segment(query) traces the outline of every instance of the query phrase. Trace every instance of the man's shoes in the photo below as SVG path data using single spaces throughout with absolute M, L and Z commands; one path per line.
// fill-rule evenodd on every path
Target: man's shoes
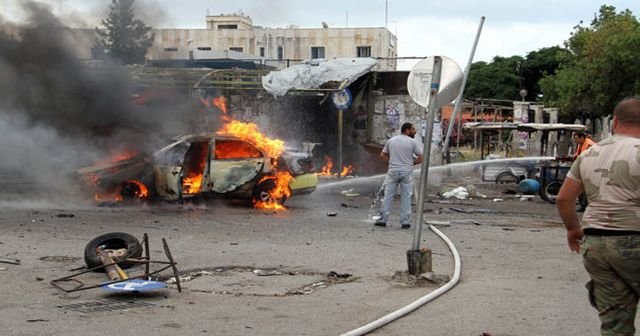
M 402 224 L 401 227 L 403 229 L 408 229 L 412 226 L 409 224 Z
M 377 220 L 374 224 L 375 226 L 386 227 L 386 222 L 378 221 Z

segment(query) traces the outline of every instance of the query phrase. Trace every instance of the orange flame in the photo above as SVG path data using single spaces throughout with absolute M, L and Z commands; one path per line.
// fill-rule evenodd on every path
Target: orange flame
M 268 180 L 272 180 L 276 186 L 272 190 L 268 191 L 270 196 L 268 201 L 266 202 L 259 200 L 254 203 L 255 208 L 275 210 L 286 210 L 286 208 L 281 204 L 277 201 L 291 196 L 291 190 L 289 187 L 289 183 L 293 180 L 293 176 L 288 172 L 284 172 L 278 171 L 275 175 L 263 177 L 258 183 Z
M 318 176 L 338 176 L 337 172 L 333 172 L 333 170 L 334 164 L 332 158 L 328 156 L 325 156 L 325 163 L 320 172 L 315 174 Z M 346 165 L 348 166 L 343 166 L 340 176 L 346 176 L 349 174 L 353 173 L 354 169 L 352 165 Z
M 212 100 L 214 106 L 218 107 L 223 113 L 225 115 L 227 115 L 227 109 L 226 104 L 227 100 L 225 96 L 218 96 Z
M 222 119 L 225 123 L 216 133 L 220 135 L 229 135 L 246 141 L 253 145 L 270 158 L 278 158 L 284 150 L 284 141 L 277 139 L 271 139 L 260 132 L 257 125 L 253 123 L 239 121 L 232 118 L 228 115 L 227 104 L 227 98 L 223 96 L 219 96 L 212 99 L 210 103 L 202 99 L 206 107 L 216 106 L 223 113 Z M 275 185 L 273 189 L 269 191 L 270 196 L 270 200 L 266 202 L 260 200 L 254 203 L 254 207 L 265 209 L 282 210 L 287 209 L 277 201 L 292 194 L 288 183 L 294 178 L 288 171 L 278 171 L 274 161 L 272 161 L 274 174 L 263 177 L 258 183 L 262 182 L 269 179 L 273 181 Z M 219 144 L 216 144 L 216 158 L 223 158 L 240 149 L 229 146 L 225 147 L 223 141 Z M 262 153 L 243 152 L 243 156 L 250 157 L 260 157 Z M 199 188 L 201 181 L 197 185 L 197 190 Z
M 103 164 L 116 163 L 116 162 L 128 160 L 134 157 L 138 154 L 138 152 L 133 150 L 122 150 L 124 151 L 116 152 L 112 152 L 109 156 L 109 158 L 101 160 L 96 161 L 97 165 Z
M 137 190 L 135 190 L 134 195 L 137 198 L 143 199 L 148 197 L 149 193 L 147 188 L 142 182 L 135 180 L 129 180 L 124 184 L 133 184 L 137 186 Z
M 247 141 L 266 153 L 271 157 L 279 157 L 284 150 L 284 141 L 277 139 L 270 139 L 261 133 L 260 132 L 257 125 L 253 123 L 246 123 L 236 120 L 232 120 L 223 125 L 221 129 L 216 133 L 223 135 L 231 135 L 241 139 Z
M 353 171 L 353 166 L 351 165 L 347 165 L 349 166 L 344 166 L 343 168 L 340 176 L 345 176 L 352 173 Z
M 200 189 L 202 183 L 203 175 L 201 174 L 193 174 L 189 176 L 184 178 L 182 184 L 183 188 L 183 193 L 186 194 L 193 194 L 197 193 Z

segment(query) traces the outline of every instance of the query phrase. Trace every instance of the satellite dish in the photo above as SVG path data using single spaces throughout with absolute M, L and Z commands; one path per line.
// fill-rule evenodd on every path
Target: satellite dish
M 410 95 L 415 102 L 422 107 L 426 107 L 429 105 L 430 95 L 435 56 L 429 56 L 414 65 L 407 79 L 407 87 Z M 436 98 L 436 108 L 441 107 L 453 101 L 457 96 L 463 81 L 463 74 L 457 63 L 451 59 L 445 56 L 439 56 L 442 60 L 442 64 L 439 88 Z

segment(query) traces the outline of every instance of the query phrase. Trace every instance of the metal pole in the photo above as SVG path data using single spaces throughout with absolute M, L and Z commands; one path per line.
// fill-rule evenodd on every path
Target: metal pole
M 388 28 L 388 0 L 386 0 L 385 3 L 385 28 L 389 29 Z
M 430 95 L 426 118 L 427 118 L 426 131 L 424 142 L 423 153 L 424 159 L 421 165 L 417 204 L 413 246 L 413 251 L 418 251 L 420 247 L 423 217 L 424 199 L 428 178 L 428 174 L 430 159 L 431 144 L 433 135 L 434 120 L 437 107 L 436 97 L 439 89 L 442 65 L 442 58 L 436 55 L 434 58 L 433 72 L 429 96 Z
M 482 15 L 480 22 L 474 42 L 465 71 L 463 77 L 463 81 L 458 95 L 455 102 L 454 109 L 451 116 L 444 142 L 443 149 L 443 153 L 446 153 L 449 149 L 449 141 L 452 131 L 453 126 L 453 122 L 457 113 L 459 113 L 460 108 L 466 84 L 475 52 L 479 39 L 485 19 Z
M 338 140 L 339 144 L 338 145 L 339 149 L 338 162 L 338 178 L 342 177 L 343 155 L 343 109 L 339 109 L 338 114 Z

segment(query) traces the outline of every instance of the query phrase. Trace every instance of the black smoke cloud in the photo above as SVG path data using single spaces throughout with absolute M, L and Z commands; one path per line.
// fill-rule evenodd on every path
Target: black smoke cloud
M 134 91 L 125 68 L 113 66 L 102 66 L 98 69 L 87 65 L 76 56 L 73 46 L 69 44 L 69 28 L 64 26 L 47 5 L 31 1 L 25 1 L 20 3 L 28 14 L 28 21 L 18 24 L 0 16 L 0 176 L 22 175 L 39 189 L 60 192 L 65 191 L 73 182 L 65 178 L 74 170 L 117 152 L 124 150 L 148 153 L 163 139 L 189 129 L 189 109 L 178 111 L 174 109 L 146 108 L 132 104 L 131 96 Z

